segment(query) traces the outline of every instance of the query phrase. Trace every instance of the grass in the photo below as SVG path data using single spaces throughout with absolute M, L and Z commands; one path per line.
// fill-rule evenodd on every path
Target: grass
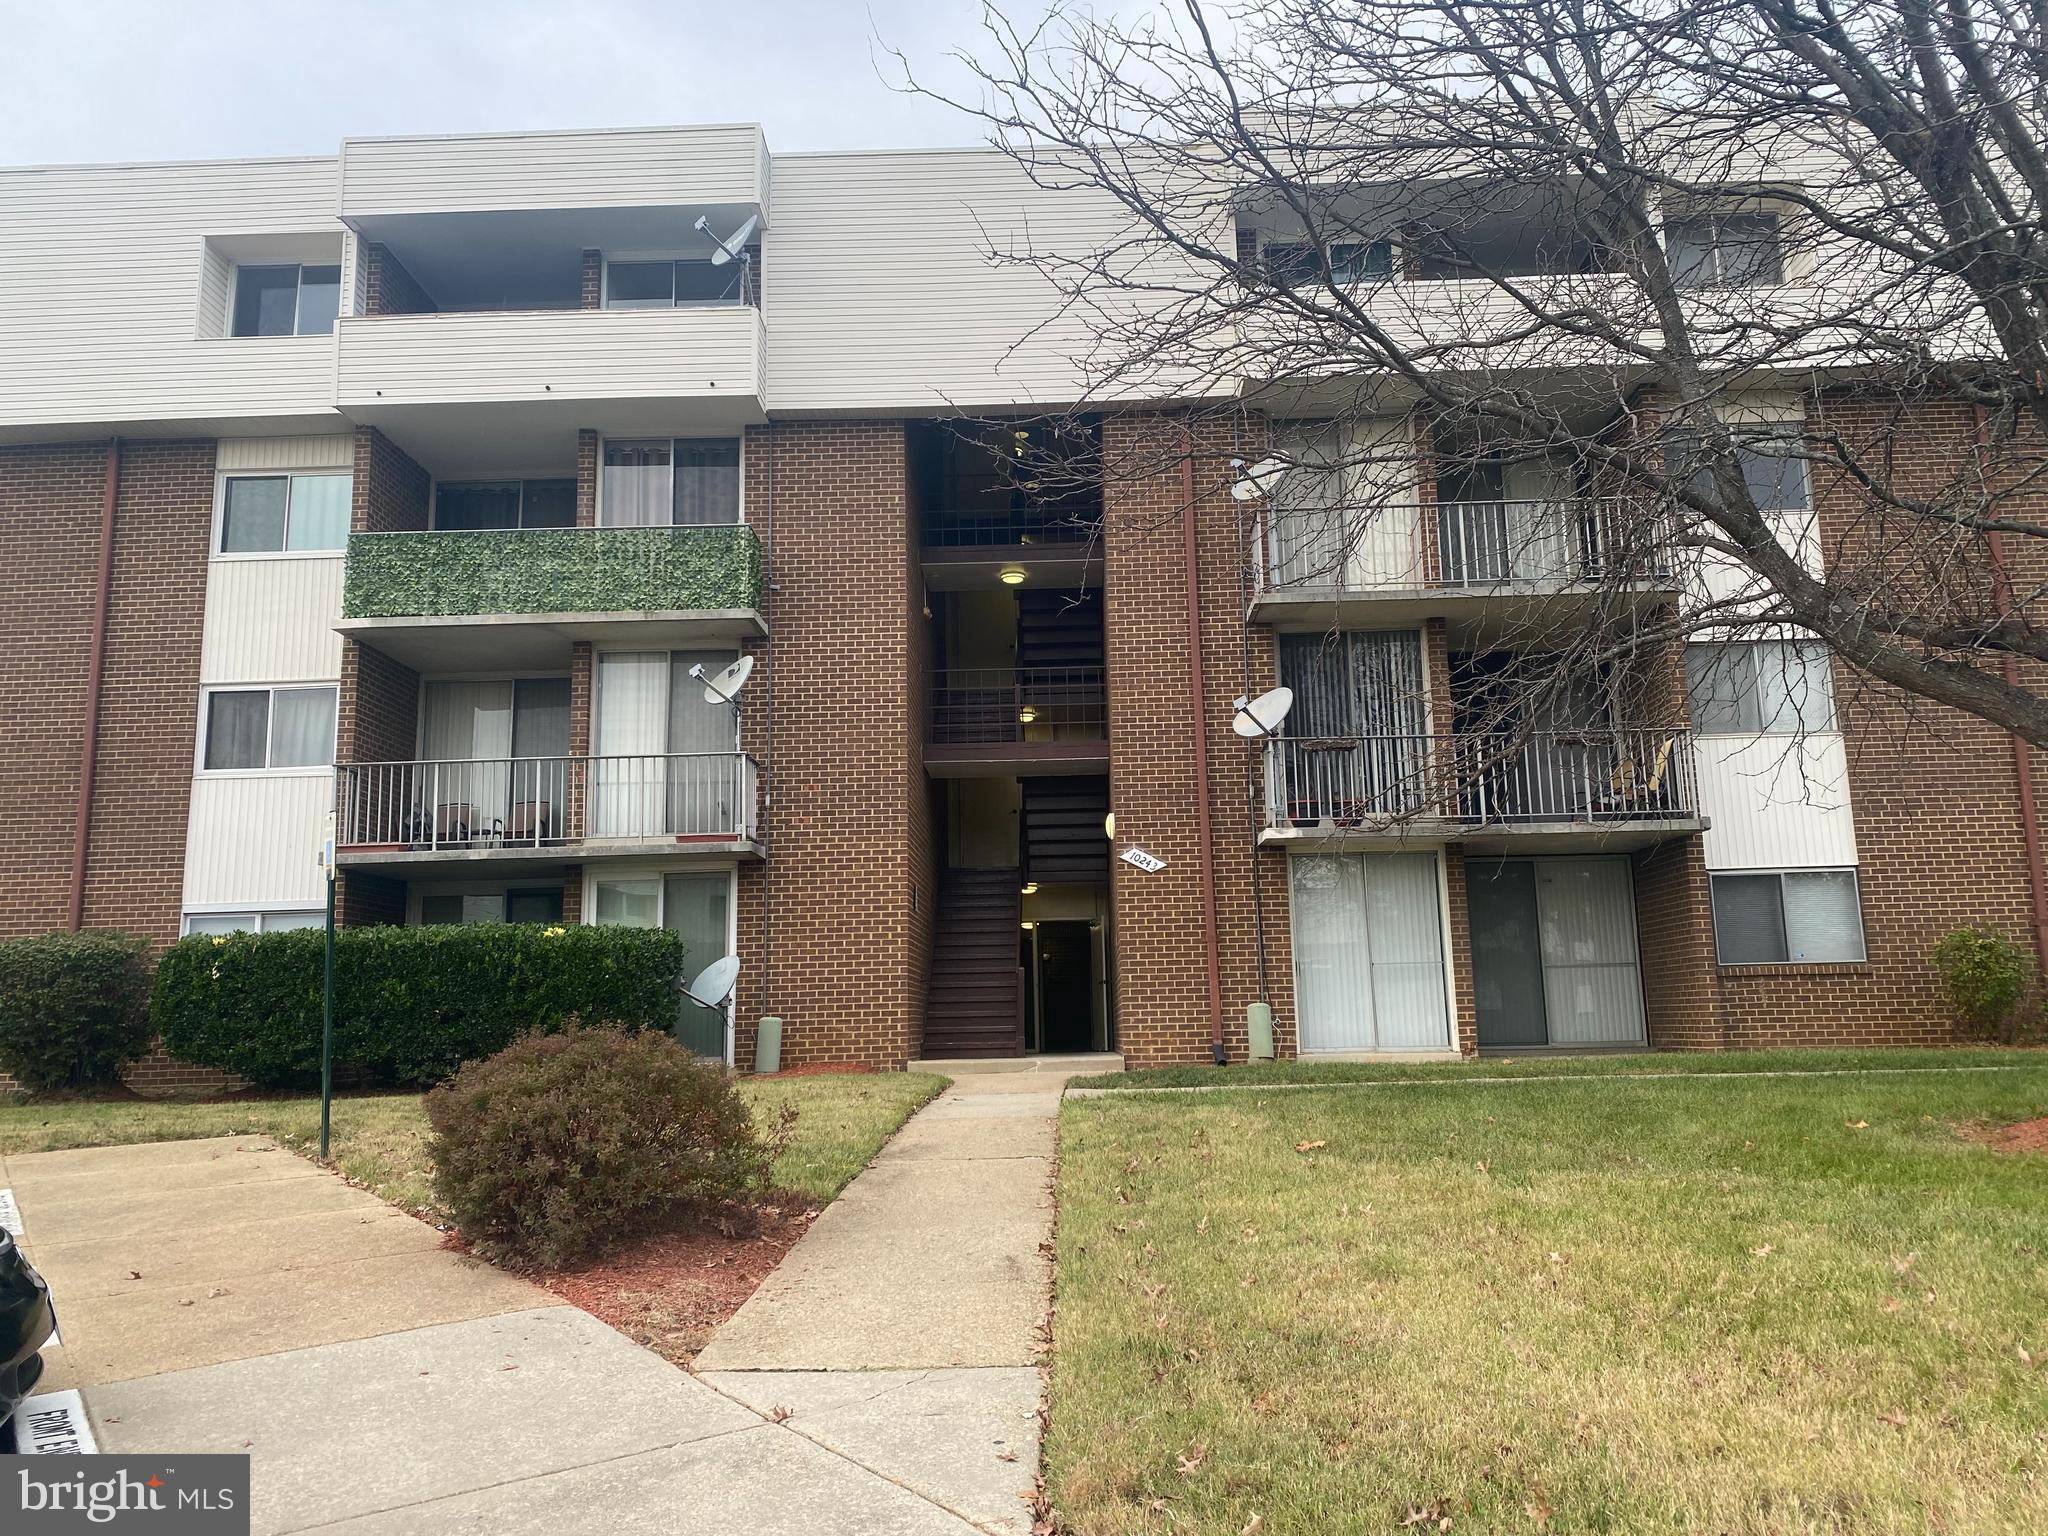
M 1917 1049 L 1899 1048 L 1766 1050 L 1707 1053 L 1625 1053 L 1579 1056 L 1487 1056 L 1475 1062 L 1323 1062 L 1293 1060 L 1239 1064 L 1224 1068 L 1196 1065 L 1097 1074 L 1073 1079 L 1070 1086 L 1131 1088 L 1232 1087 L 1293 1083 L 1454 1080 L 1476 1076 L 1606 1077 L 1651 1074 L 1700 1074 L 2014 1065 L 2048 1061 L 2048 1053 L 1994 1047 Z
M 760 1124 L 769 1125 L 786 1105 L 797 1110 L 792 1139 L 774 1166 L 777 1184 L 822 1203 L 836 1196 L 908 1116 L 943 1088 L 947 1079 L 927 1074 L 890 1073 L 745 1080 L 739 1086 Z M 291 1098 L 202 1103 L 152 1101 L 0 1103 L 0 1156 L 61 1149 L 260 1133 L 311 1156 L 318 1139 L 318 1098 Z M 392 1203 L 438 1220 L 426 1148 L 428 1131 L 418 1094 L 338 1097 L 333 1108 L 331 1150 L 340 1172 Z
M 2004 1072 L 1790 1078 L 1630 1080 L 1626 1070 L 1548 1067 L 1561 1080 L 1529 1089 L 1428 1082 L 1397 1094 L 1301 1091 L 1070 1099 L 1062 1110 L 1057 1307 L 1047 1455 L 1051 1499 L 1076 1532 L 1281 1533 L 1415 1529 L 1466 1532 L 2011 1532 L 2048 1530 L 2048 1162 L 1976 1146 L 1957 1127 L 2048 1114 L 2048 1056 Z

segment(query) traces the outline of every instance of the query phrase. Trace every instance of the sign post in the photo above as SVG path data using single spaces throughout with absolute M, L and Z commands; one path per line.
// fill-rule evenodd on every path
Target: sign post
M 336 886 L 334 816 L 329 813 L 326 834 L 319 856 L 325 872 L 325 914 L 319 1158 L 324 1163 L 328 1160 L 330 1145 L 334 1008 L 335 922 Z

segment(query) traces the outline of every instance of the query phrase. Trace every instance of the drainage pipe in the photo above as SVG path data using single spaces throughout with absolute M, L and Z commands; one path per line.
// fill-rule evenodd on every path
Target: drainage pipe
M 2018 732 L 2009 732 L 2029 876 L 2037 966 L 2048 974 L 2048 879 L 2038 821 L 2029 743 Z M 2001 620 L 2013 610 L 2013 594 L 2000 531 L 1986 532 L 1987 547 L 1993 574 L 1995 603 Z M 1984 408 L 1979 406 L 1973 408 L 1980 477 L 1986 473 L 1988 438 Z M 2007 649 L 2002 658 L 2002 676 L 2007 685 L 2019 685 L 2019 663 L 2016 654 Z
M 116 511 L 120 472 L 120 439 L 111 437 L 106 445 L 99 541 L 94 619 L 90 644 L 68 908 L 68 926 L 73 932 L 82 929 L 87 864 L 109 608 Z
M 1181 422 L 1183 495 L 1182 522 L 1196 803 L 1203 893 L 1203 917 L 1210 1038 L 1214 1065 L 1226 1065 L 1217 927 L 1217 901 L 1214 863 L 1201 625 L 1196 508 L 1195 444 L 1192 429 L 1185 419 Z

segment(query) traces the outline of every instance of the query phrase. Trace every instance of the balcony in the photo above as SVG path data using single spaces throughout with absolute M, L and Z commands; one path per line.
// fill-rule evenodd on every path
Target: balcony
M 756 762 L 749 754 L 728 753 L 420 761 L 344 764 L 337 769 L 337 863 L 343 867 L 462 862 L 531 862 L 546 855 L 577 860 L 606 855 L 685 851 L 759 856 Z
M 935 590 L 960 590 L 989 587 L 1000 581 L 1005 568 L 1020 567 L 1034 585 L 1063 588 L 1099 585 L 1101 568 L 1100 507 L 1090 515 L 1070 515 L 1055 509 L 997 511 L 961 510 L 926 511 L 922 517 L 922 566 L 927 584 Z
M 932 672 L 925 765 L 933 777 L 1088 774 L 1107 772 L 1108 757 L 1105 673 L 1101 666 L 1017 668 L 957 668 Z
M 533 437 L 572 437 L 579 426 L 598 426 L 615 435 L 664 435 L 676 429 L 684 405 L 689 426 L 729 431 L 764 420 L 765 333 L 759 308 L 738 304 L 654 309 L 531 309 L 344 316 L 336 326 L 337 405 L 355 422 L 379 427 L 424 463 L 460 451 L 508 454 Z
M 1661 522 L 1638 501 L 1621 498 L 1302 505 L 1274 509 L 1259 533 L 1259 589 L 1252 602 L 1254 617 L 1280 623 L 1368 621 L 1386 623 L 1582 607 L 1602 599 L 1655 603 L 1665 599 L 1674 587 Z
M 1690 731 L 1680 727 L 1616 728 L 1456 737 L 1448 750 L 1428 735 L 1376 735 L 1275 740 L 1266 745 L 1264 844 L 1369 848 L 1412 842 L 1457 841 L 1479 850 L 1626 850 L 1703 830 Z
M 600 638 L 619 645 L 665 648 L 734 643 L 766 633 L 760 614 L 762 566 L 758 537 L 746 524 L 701 526 L 553 528 L 353 534 L 348 545 L 340 630 L 418 670 L 490 670 L 559 663 L 573 640 Z

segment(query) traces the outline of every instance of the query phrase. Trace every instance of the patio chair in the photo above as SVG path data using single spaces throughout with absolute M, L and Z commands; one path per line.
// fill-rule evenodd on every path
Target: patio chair
M 504 840 L 511 843 L 537 843 L 550 840 L 554 821 L 554 809 L 551 803 L 544 801 L 527 801 L 513 805 L 505 822 Z
M 1611 814 L 1624 817 L 1665 809 L 1665 785 L 1672 758 L 1678 744 L 1677 734 L 1671 734 L 1663 739 L 1652 756 L 1647 773 L 1634 758 L 1624 758 L 1617 763 L 1610 780 L 1610 793 L 1605 809 Z

